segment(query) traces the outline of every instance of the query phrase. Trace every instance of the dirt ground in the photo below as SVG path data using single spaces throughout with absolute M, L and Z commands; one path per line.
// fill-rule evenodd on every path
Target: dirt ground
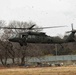
M 48 67 L 34 68 L 0 68 L 0 75 L 76 75 L 76 67 L 75 66 L 72 66 L 68 67 Z

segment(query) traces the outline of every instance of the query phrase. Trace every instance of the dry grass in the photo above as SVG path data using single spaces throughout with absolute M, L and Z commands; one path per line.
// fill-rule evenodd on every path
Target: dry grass
M 76 75 L 76 67 L 43 67 L 41 68 L 16 68 L 4 69 L 0 69 L 0 75 Z

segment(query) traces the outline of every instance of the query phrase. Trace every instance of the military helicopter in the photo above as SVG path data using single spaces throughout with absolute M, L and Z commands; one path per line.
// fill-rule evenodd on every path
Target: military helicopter
M 76 30 L 73 29 L 73 24 L 70 26 L 72 26 L 72 30 L 67 32 L 68 33 L 69 33 L 71 34 L 70 35 L 62 39 L 60 38 L 52 37 L 45 34 L 47 33 L 41 32 L 34 32 L 30 30 L 39 29 L 52 28 L 65 27 L 63 26 L 58 26 L 48 27 L 34 28 L 35 25 L 30 26 L 32 27 L 26 28 L 16 28 L 4 27 L 0 27 L 0 28 L 7 29 L 19 29 L 26 30 L 26 29 L 30 31 L 27 32 L 19 33 L 19 36 L 18 37 L 10 38 L 9 41 L 13 42 L 17 42 L 22 46 L 27 45 L 27 43 L 35 43 L 48 44 L 59 44 L 71 42 L 75 42 L 75 35 L 74 37 Z M 70 33 L 70 32 L 71 32 L 72 33 Z

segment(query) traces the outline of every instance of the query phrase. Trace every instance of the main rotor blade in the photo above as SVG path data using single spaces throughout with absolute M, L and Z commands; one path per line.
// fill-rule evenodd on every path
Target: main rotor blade
M 30 29 L 28 28 L 18 28 L 6 27 L 0 27 L 0 29 Z
M 7 27 L 0 27 L 0 29 L 16 29 L 27 30 L 31 30 L 38 29 L 42 29 L 53 28 L 65 27 L 67 26 L 53 26 L 51 27 L 46 27 L 34 28 L 19 28 Z
M 53 26 L 51 27 L 46 27 L 34 28 L 31 29 L 45 29 L 54 28 L 65 27 L 67 26 Z
M 33 25 L 27 29 L 32 29 L 35 25 L 36 24 Z

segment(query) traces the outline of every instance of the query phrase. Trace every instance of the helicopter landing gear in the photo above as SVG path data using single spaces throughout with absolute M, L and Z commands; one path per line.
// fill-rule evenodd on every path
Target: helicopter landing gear
M 21 40 L 19 40 L 20 47 L 21 46 L 26 46 L 27 44 L 27 43 Z
M 19 40 L 20 47 L 21 46 L 23 46 L 23 44 L 22 40 Z

